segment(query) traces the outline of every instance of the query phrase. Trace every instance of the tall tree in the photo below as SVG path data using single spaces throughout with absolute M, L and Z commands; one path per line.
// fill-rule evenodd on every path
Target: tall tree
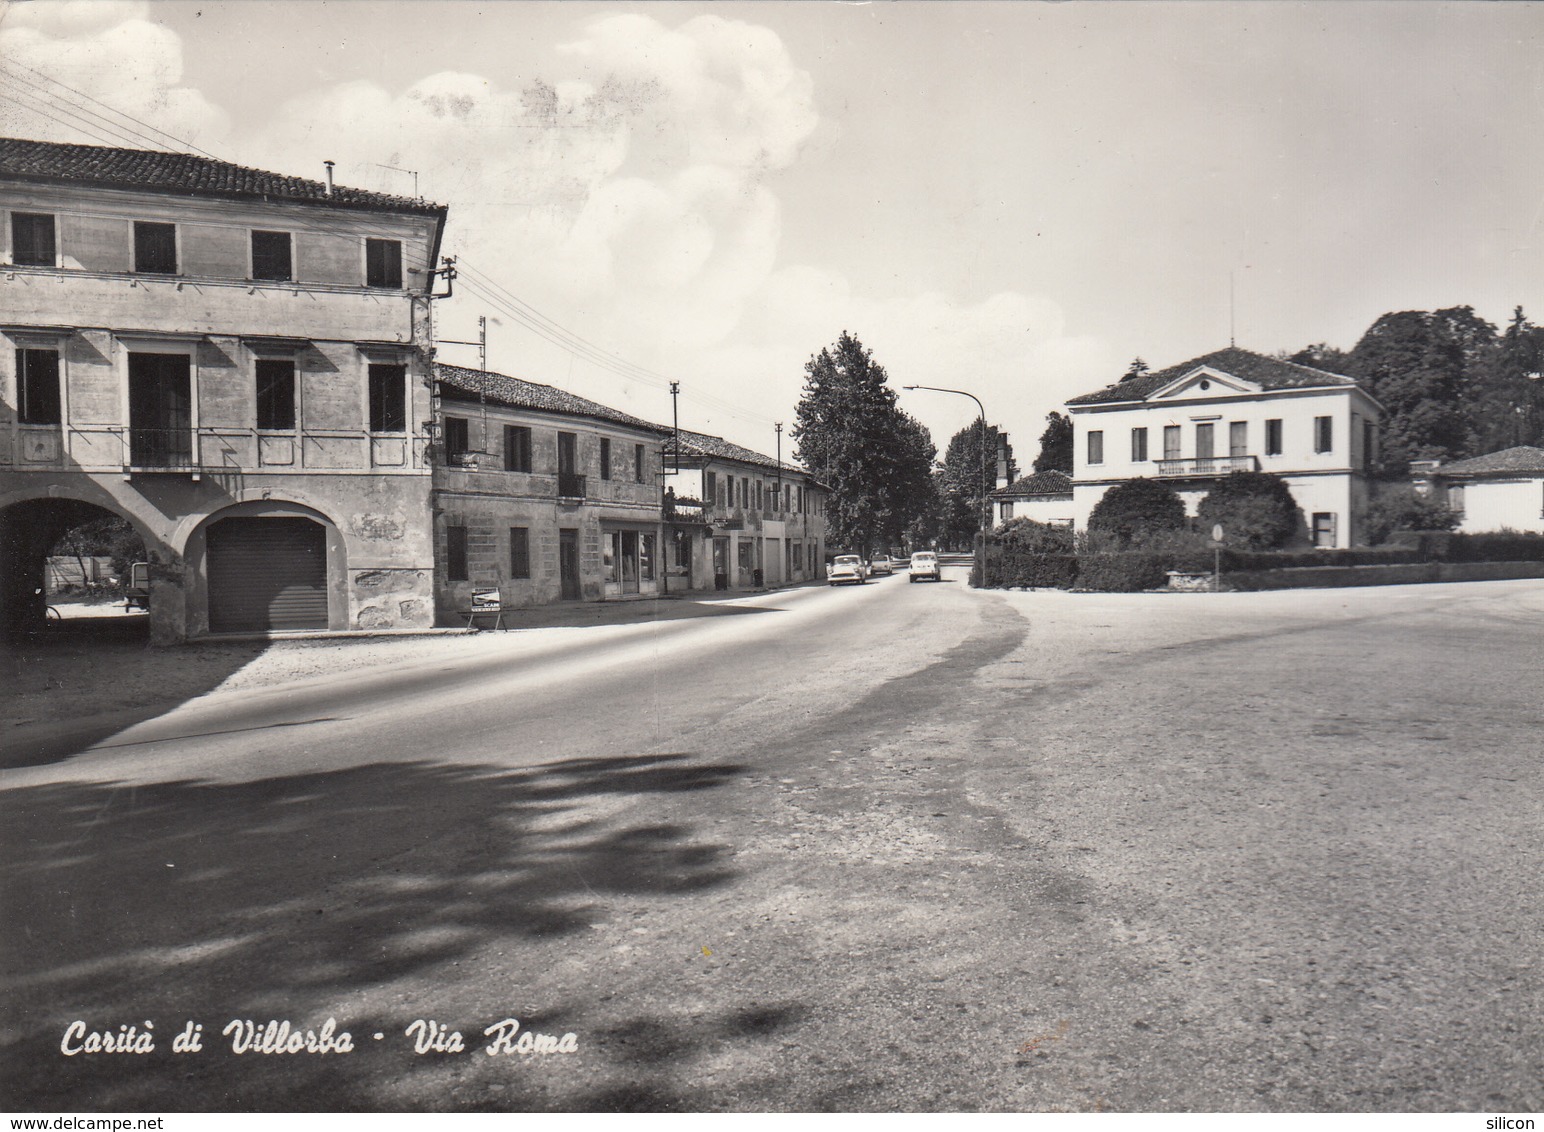
M 979 421 L 960 429 L 949 441 L 944 459 L 943 489 L 945 496 L 959 499 L 969 517 L 968 529 L 958 530 L 958 521 L 948 524 L 948 537 L 951 542 L 967 541 L 981 527 L 984 507 L 984 492 L 990 492 L 995 485 L 999 431 L 995 426 L 987 426 L 983 444 L 983 431 Z M 961 508 L 953 508 L 952 513 L 958 517 Z
M 1544 330 L 1529 323 L 1521 307 L 1516 307 L 1509 323 L 1480 368 L 1474 402 L 1475 455 L 1520 445 L 1540 445 L 1544 437 Z
M 1381 423 L 1379 474 L 1391 478 L 1403 475 L 1412 459 L 1449 459 L 1470 454 L 1474 440 L 1472 401 L 1482 364 L 1495 343 L 1496 329 L 1466 306 L 1430 312 L 1410 311 L 1385 314 L 1366 332 L 1347 358 L 1346 373 L 1361 380 L 1386 411 Z
M 925 427 L 898 409 L 884 369 L 858 339 L 844 331 L 836 343 L 813 356 L 805 366 L 806 380 L 791 432 L 803 464 L 831 488 L 827 513 L 828 535 L 832 545 L 867 554 L 875 545 L 899 543 L 905 530 L 928 504 L 928 476 L 935 450 Z
M 1073 470 L 1074 428 L 1069 416 L 1053 411 L 1047 415 L 1047 426 L 1040 438 L 1040 451 L 1033 463 L 1033 471 L 1038 472 L 1054 470 L 1071 474 Z

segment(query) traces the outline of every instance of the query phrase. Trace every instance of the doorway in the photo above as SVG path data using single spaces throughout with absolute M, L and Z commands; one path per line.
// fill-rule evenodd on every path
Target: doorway
M 579 600 L 582 596 L 579 563 L 578 529 L 562 528 L 559 532 L 559 556 L 561 599 L 566 601 Z
M 182 354 L 131 353 L 128 358 L 130 449 L 129 463 L 134 467 L 153 468 L 191 467 L 193 463 L 190 376 L 190 358 Z

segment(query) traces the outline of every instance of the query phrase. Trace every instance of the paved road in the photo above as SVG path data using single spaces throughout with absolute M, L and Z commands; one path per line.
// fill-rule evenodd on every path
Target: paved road
M 1534 582 L 1239 595 L 1115 596 L 973 593 L 953 569 L 944 584 L 785 591 L 736 602 L 721 616 L 505 637 L 426 661 L 339 674 L 291 688 L 204 697 L 70 754 L 0 773 L 0 834 L 5 840 L 3 1105 L 17 1109 L 601 1109 L 1536 1110 L 1544 1106 L 1544 981 L 1540 960 L 1544 806 L 1544 585 Z M 331 1016 L 357 1046 L 351 1054 L 236 1055 L 220 1032 L 233 1018 L 316 1027 Z M 59 1041 L 77 1018 L 93 1032 L 154 1021 L 154 1053 L 62 1056 Z M 573 1032 L 578 1052 L 485 1057 L 483 1029 L 507 1017 L 554 1037 Z M 419 1018 L 459 1031 L 469 1052 L 415 1052 L 405 1029 Z M 188 1019 L 204 1024 L 202 1052 L 174 1055 L 170 1041 Z

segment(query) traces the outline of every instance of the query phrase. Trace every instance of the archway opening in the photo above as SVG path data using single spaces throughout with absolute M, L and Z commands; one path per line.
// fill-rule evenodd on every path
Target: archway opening
M 134 594 L 135 563 L 143 563 L 146 557 L 144 542 L 126 518 L 108 509 L 82 500 L 51 497 L 20 502 L 0 512 L 0 632 L 5 640 L 60 641 L 83 644 L 147 639 L 148 633 L 148 594 Z

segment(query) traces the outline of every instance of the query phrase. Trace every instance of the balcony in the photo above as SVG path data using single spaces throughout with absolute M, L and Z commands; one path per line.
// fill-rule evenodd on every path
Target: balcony
M 664 516 L 667 521 L 706 525 L 704 504 L 699 500 L 688 497 L 666 496 L 664 508 Z
M 192 472 L 199 466 L 194 456 L 192 428 L 148 428 L 131 426 L 128 432 L 128 468 L 138 471 Z
M 1177 478 L 1196 478 L 1222 476 L 1235 472 L 1260 470 L 1258 458 L 1252 455 L 1231 455 L 1180 459 L 1161 459 L 1156 461 L 1158 477 Z
M 561 499 L 583 500 L 586 496 L 586 477 L 582 474 L 559 471 L 557 478 L 557 495 Z

